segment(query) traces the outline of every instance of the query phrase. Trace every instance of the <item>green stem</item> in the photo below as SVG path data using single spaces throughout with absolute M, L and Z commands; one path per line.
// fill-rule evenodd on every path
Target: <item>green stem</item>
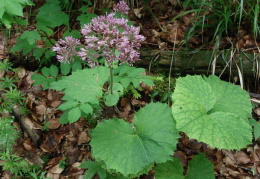
M 109 64 L 110 72 L 110 93 L 113 94 L 113 69 L 112 64 Z
M 112 64 L 109 64 L 110 74 L 110 93 L 113 94 L 113 69 Z M 116 105 L 114 105 L 114 107 L 116 111 L 121 117 L 123 119 L 127 122 L 127 121 L 121 113 Z

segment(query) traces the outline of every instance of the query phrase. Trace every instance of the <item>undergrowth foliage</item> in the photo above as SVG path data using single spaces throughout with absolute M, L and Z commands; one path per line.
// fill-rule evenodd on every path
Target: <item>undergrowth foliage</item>
M 16 178 L 24 178 L 45 179 L 49 179 L 45 177 L 46 171 L 44 172 L 41 171 L 42 168 L 37 165 L 30 165 L 29 162 L 21 157 L 17 157 L 17 156 L 13 151 L 13 147 L 16 143 L 16 139 L 20 137 L 21 131 L 14 125 L 15 118 L 12 114 L 12 110 L 15 108 L 19 108 L 20 114 L 23 115 L 26 111 L 24 94 L 21 94 L 20 90 L 18 90 L 15 84 L 16 80 L 14 80 L 15 76 L 11 78 L 8 78 L 7 73 L 13 71 L 12 67 L 12 63 L 8 62 L 6 58 L 3 62 L 0 62 L 0 70 L 1 74 L 0 83 L 1 81 L 0 88 L 0 147 L 0 160 L 2 161 L 0 164 L 3 170 L 9 170 L 12 175 Z
M 238 87 L 223 81 L 215 76 L 204 77 L 200 76 L 188 76 L 177 79 L 176 87 L 172 95 L 172 104 L 171 108 L 162 103 L 150 103 L 136 112 L 132 123 L 116 118 L 105 120 L 101 120 L 91 132 L 91 138 L 92 156 L 95 161 L 86 161 L 79 167 L 87 169 L 86 178 L 92 178 L 97 172 L 100 178 L 128 178 L 137 177 L 150 171 L 153 167 L 157 178 L 175 177 L 180 178 L 214 178 L 213 164 L 202 154 L 197 155 L 189 162 L 187 175 L 183 176 L 183 168 L 179 160 L 173 157 L 180 131 L 185 132 L 189 137 L 219 149 L 240 149 L 251 143 L 252 137 L 252 131 L 248 121 L 251 115 L 252 107 L 247 93 Z M 34 85 L 43 84 L 43 88 L 59 90 L 65 93 L 63 98 L 64 102 L 57 109 L 64 111 L 59 122 L 63 124 L 76 122 L 81 116 L 90 121 L 102 109 L 103 105 L 112 106 L 116 109 L 119 99 L 124 95 L 124 91 L 130 88 L 138 88 L 141 81 L 150 86 L 155 85 L 149 76 L 142 75 L 145 69 L 133 67 L 134 62 L 140 59 L 138 50 L 145 39 L 127 18 L 127 12 L 129 8 L 124 1 L 120 1 L 115 7 L 113 12 L 98 16 L 86 13 L 90 1 L 79 10 L 83 13 L 77 18 L 81 20 L 82 32 L 67 30 L 58 42 L 50 38 L 53 33 L 53 28 L 63 25 L 69 27 L 69 15 L 61 11 L 61 2 L 57 0 L 48 0 L 40 9 L 36 17 L 38 31 L 26 31 L 17 39 L 18 43 L 12 48 L 12 52 L 23 50 L 24 55 L 32 51 L 35 58 L 49 60 L 56 52 L 57 58 L 60 63 L 60 68 L 53 65 L 49 68 L 45 67 L 41 69 L 41 74 L 36 73 L 31 77 L 35 81 Z M 12 119 L 1 116 L 0 131 L 0 145 L 4 146 L 1 159 L 8 162 L 2 164 L 6 170 L 11 170 L 16 176 L 22 171 L 20 164 L 13 170 L 14 162 L 21 160 L 10 154 L 11 143 L 7 144 L 7 140 L 14 141 L 18 134 L 13 132 Z M 13 21 L 9 19 L 10 14 L 21 16 L 22 5 L 28 4 L 32 5 L 31 1 L 23 1 L 11 0 L 18 7 L 17 12 L 11 11 L 7 1 L 1 0 L 4 4 L 0 16 L 1 21 L 8 27 Z M 5 96 L 9 102 L 13 101 L 17 104 L 23 104 L 23 97 L 13 84 L 13 79 L 5 78 L 1 86 L 5 91 Z M 35 40 L 42 40 L 46 43 L 44 48 L 38 48 Z M 4 133 L 8 129 L 11 139 L 6 139 Z M 64 168 L 67 164 L 64 159 L 60 165 Z M 80 37 L 84 37 L 85 44 L 81 44 Z M 30 177 L 33 167 L 27 172 Z M 44 177 L 44 173 L 36 177 Z M 7 64 L 6 69 L 11 68 Z M 223 25 L 228 23 L 223 21 Z M 60 70 L 62 75 L 58 75 Z
M 166 176 L 177 176 L 188 178 L 195 173 L 198 178 L 214 178 L 212 165 L 202 154 L 194 158 L 189 165 L 189 171 L 186 176 L 182 176 L 182 168 L 178 160 L 172 158 L 179 137 L 178 132 L 183 131 L 190 137 L 220 149 L 239 149 L 244 147 L 252 141 L 251 127 L 248 122 L 252 108 L 248 94 L 237 86 L 222 81 L 215 76 L 206 77 L 196 76 L 188 76 L 183 78 L 179 78 L 176 83 L 176 88 L 172 96 L 172 110 L 164 103 L 150 103 L 136 113 L 132 124 L 117 118 L 101 121 L 91 132 L 92 139 L 90 143 L 92 150 L 92 156 L 96 162 L 87 161 L 80 166 L 88 169 L 86 177 L 91 178 L 97 171 L 101 178 L 109 178 L 109 176 L 121 176 L 129 178 L 136 177 L 148 172 L 156 164 L 155 170 L 157 178 L 162 178 Z M 109 106 L 116 105 L 124 90 L 130 85 L 137 89 L 141 80 L 149 85 L 154 85 L 152 81 L 144 75 L 140 75 L 145 69 L 130 67 L 138 58 L 138 54 L 135 49 L 144 38 L 137 34 L 136 30 L 131 24 L 127 24 L 126 16 L 120 11 L 93 18 L 91 22 L 83 27 L 82 33 L 87 45 L 81 45 L 78 40 L 71 37 L 58 41 L 53 50 L 57 52 L 58 60 L 63 63 L 74 63 L 76 55 L 93 67 L 75 71 L 70 75 L 50 84 L 50 88 L 63 91 L 66 95 L 62 98 L 66 101 L 58 109 L 65 111 L 61 118 L 61 123 L 72 123 L 76 121 L 82 116 L 89 119 L 101 105 L 102 100 Z M 102 88 L 107 81 L 109 85 L 108 90 Z M 127 6 L 122 0 L 117 6 Z M 200 169 L 196 165 L 202 166 L 203 171 L 195 171 Z

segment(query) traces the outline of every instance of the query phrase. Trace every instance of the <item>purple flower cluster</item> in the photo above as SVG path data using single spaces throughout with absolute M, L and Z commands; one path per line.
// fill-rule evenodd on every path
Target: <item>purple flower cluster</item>
M 79 40 L 74 38 L 70 36 L 67 37 L 65 37 L 65 40 L 60 39 L 57 44 L 53 47 L 53 51 L 56 52 L 57 52 L 57 58 L 59 62 L 66 63 L 66 62 L 70 63 L 70 61 L 74 62 L 74 60 L 73 56 L 77 54 L 76 47 L 81 44 Z
M 66 37 L 65 36 L 65 40 L 60 39 L 57 44 L 53 47 L 53 51 L 56 51 L 57 53 L 57 58 L 59 62 L 66 63 L 66 62 L 70 63 L 70 61 L 74 62 L 74 58 L 73 56 L 77 54 L 76 47 L 81 44 L 79 40 L 74 38 L 70 36 Z
M 122 14 L 127 14 L 127 11 L 130 10 L 130 9 L 126 3 L 125 1 L 121 1 L 114 6 L 114 11 L 124 13 Z
M 138 35 L 138 30 L 136 27 L 127 25 L 128 20 L 124 18 L 119 18 L 114 15 L 117 14 L 113 12 L 105 16 L 103 15 L 92 19 L 91 23 L 85 25 L 81 32 L 83 34 L 85 41 L 85 45 L 81 47 L 79 51 L 75 53 L 75 46 L 79 46 L 79 41 L 71 37 L 64 39 L 67 41 L 60 40 L 52 50 L 57 52 L 57 57 L 60 62 L 68 62 L 68 57 L 73 60 L 73 56 L 71 52 L 80 57 L 88 63 L 93 67 L 99 65 L 99 61 L 103 56 L 110 65 L 114 61 L 119 60 L 120 64 L 125 63 L 132 65 L 135 61 L 140 60 L 140 54 L 134 49 L 139 49 L 141 45 L 140 42 L 143 42 L 146 38 L 142 35 Z M 129 8 L 124 1 L 120 1 L 119 3 L 115 5 L 114 10 L 126 13 Z M 75 44 L 71 44 L 73 40 Z

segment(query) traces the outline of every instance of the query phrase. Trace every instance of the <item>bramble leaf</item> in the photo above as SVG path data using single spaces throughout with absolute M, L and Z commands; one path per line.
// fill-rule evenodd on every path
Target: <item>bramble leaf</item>
M 200 153 L 199 155 L 194 156 L 194 158 L 189 162 L 188 167 L 188 171 L 186 177 L 185 175 L 185 179 L 196 179 L 200 178 L 207 179 L 213 179 L 215 178 L 214 173 L 214 164 L 212 163 L 206 158 L 204 153 Z
M 44 31 L 49 31 L 49 27 L 52 28 L 59 26 L 63 24 L 68 25 L 69 21 L 69 17 L 66 13 L 62 12 L 61 7 L 59 4 L 60 2 L 57 0 L 47 0 L 47 3 L 46 3 L 42 6 L 39 8 L 39 12 L 37 16 L 36 15 L 37 24 L 37 28 Z M 49 33 L 48 35 L 50 35 Z
M 36 41 L 34 40 L 41 40 L 40 34 L 36 31 L 24 31 L 22 35 L 19 37 L 17 39 L 18 42 L 13 46 L 10 52 L 14 52 L 16 51 L 23 50 L 23 55 L 25 55 L 32 51 L 36 46 Z
M 68 113 L 68 120 L 70 124 L 77 121 L 80 117 L 81 115 L 81 111 L 79 107 L 74 107 L 76 108 L 72 108 Z
M 84 179 L 92 179 L 93 175 L 94 176 L 97 172 L 100 178 L 101 179 L 105 179 L 106 177 L 106 170 L 103 168 L 97 163 L 93 161 L 86 161 L 82 163 L 79 167 L 84 169 L 88 169 L 85 174 L 84 177 Z
M 184 179 L 183 172 L 183 167 L 178 158 L 173 158 L 172 160 L 168 160 L 167 162 L 159 164 L 154 168 L 155 173 L 155 177 L 158 179 L 167 179 L 171 178 L 178 179 Z
M 50 70 L 50 75 L 54 77 L 57 77 L 59 71 L 57 66 L 53 65 L 51 65 Z
M 35 42 L 35 40 L 41 40 L 41 37 L 38 31 L 24 31 L 22 35 L 21 34 L 20 39 L 23 39 L 28 41 L 30 45 L 33 45 Z
M 238 87 L 226 82 L 222 81 L 218 78 L 214 76 L 210 76 L 209 78 L 198 76 L 189 76 L 177 79 L 175 91 L 172 96 L 173 103 L 172 108 L 173 117 L 176 121 L 176 125 L 177 129 L 186 133 L 191 138 L 193 138 L 217 148 L 236 149 L 240 149 L 250 143 L 252 138 L 251 129 L 247 119 L 251 112 L 251 104 L 249 100 L 249 95 Z
M 87 114 L 93 114 L 93 107 L 87 103 L 83 104 L 81 104 L 80 107 L 81 111 L 82 111 Z
M 253 133 L 256 141 L 260 135 L 260 123 L 255 120 L 256 119 L 250 118 L 249 121 L 250 125 L 254 127 L 253 130 L 254 132 Z
M 204 153 L 200 153 L 200 154 L 195 156 L 190 162 L 189 160 L 187 175 L 183 176 L 183 167 L 179 160 L 180 159 L 174 158 L 164 163 L 158 164 L 154 169 L 155 173 L 155 177 L 158 179 L 166 179 L 170 178 L 179 179 L 213 179 L 215 178 L 213 169 L 214 165 L 206 158 Z
M 31 77 L 32 80 L 35 80 L 34 84 L 33 85 L 33 86 L 37 86 L 45 82 L 46 78 L 43 76 L 39 74 L 33 74 Z
M 146 167 L 150 166 L 154 163 L 159 163 L 164 162 L 170 159 L 173 152 L 176 148 L 178 133 L 175 128 L 175 122 L 172 117 L 170 108 L 166 104 L 158 103 L 151 103 L 141 109 L 135 114 L 134 123 L 130 124 L 121 119 L 112 119 L 104 121 L 97 126 L 92 132 L 92 139 L 90 143 L 93 151 L 92 156 L 99 162 L 104 162 L 107 169 L 113 169 L 121 173 L 125 176 L 136 175 Z M 147 167 L 146 170 L 150 170 Z
M 57 110 L 62 110 L 63 111 L 68 110 L 75 107 L 79 105 L 80 104 L 76 101 L 68 101 L 70 102 L 65 102 L 58 107 Z
M 94 18 L 98 16 L 95 14 L 88 13 L 86 14 L 81 14 L 81 15 L 77 17 L 77 20 L 81 21 L 80 22 L 81 28 L 83 28 L 85 24 L 87 24 L 91 22 L 92 18 Z
M 71 65 L 67 63 L 60 63 L 60 65 L 61 73 L 66 76 L 67 75 L 68 75 L 71 70 Z
M 78 30 L 74 30 L 70 31 L 66 30 L 63 35 L 63 39 L 64 38 L 68 36 L 71 36 L 78 39 L 83 37 L 81 35 L 80 32 Z
M 23 55 L 25 55 L 32 51 L 36 46 L 36 42 L 35 42 L 32 44 L 29 43 L 27 39 L 23 39 L 20 37 L 18 37 L 17 40 L 18 42 L 11 48 L 10 52 L 14 52 L 18 51 L 23 50 Z
M 127 88 L 130 83 L 132 83 L 136 89 L 139 86 L 141 81 L 145 83 L 150 86 L 152 86 L 154 85 L 153 81 L 148 78 L 148 77 L 144 75 L 140 75 L 146 70 L 142 68 L 139 68 L 131 67 L 127 65 L 122 65 L 113 70 L 114 76 L 114 81 L 115 83 L 118 82 L 122 84 L 124 88 Z
M 21 5 L 33 5 L 33 3 L 29 0 L 0 0 L 1 7 L 0 8 L 0 18 L 2 18 L 2 14 L 3 16 L 4 12 L 7 12 L 13 15 L 23 16 L 23 6 Z
M 33 53 L 33 56 L 37 59 L 39 59 L 43 54 L 43 48 L 36 48 Z
M 42 74 L 46 77 L 49 77 L 50 75 L 50 71 L 49 73 L 50 69 L 46 67 L 43 67 L 41 70 Z

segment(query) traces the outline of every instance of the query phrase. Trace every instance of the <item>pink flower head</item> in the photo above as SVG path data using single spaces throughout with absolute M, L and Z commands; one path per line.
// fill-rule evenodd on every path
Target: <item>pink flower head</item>
M 74 62 L 74 58 L 73 56 L 77 54 L 76 49 L 77 46 L 80 45 L 80 41 L 79 40 L 72 37 L 73 36 L 71 36 L 65 37 L 65 40 L 60 39 L 55 45 L 52 50 L 57 52 L 57 57 L 58 61 L 62 63 L 66 63 L 66 62 L 70 63 L 70 61 Z
M 126 3 L 125 1 L 121 1 L 114 6 L 114 11 L 124 13 L 122 14 L 127 14 L 127 11 L 130 10 L 130 9 Z
M 106 62 L 111 63 L 114 61 L 119 60 L 120 64 L 125 63 L 132 65 L 135 61 L 139 60 L 140 54 L 134 49 L 139 49 L 141 45 L 140 42 L 143 42 L 145 39 L 145 37 L 141 35 L 138 35 L 138 30 L 136 27 L 127 25 L 128 19 L 121 18 L 115 17 L 115 13 L 110 13 L 105 16 L 103 15 L 92 19 L 91 23 L 85 25 L 81 32 L 85 38 L 85 48 L 81 48 L 78 54 L 82 60 L 86 60 L 92 66 L 97 65 L 97 61 L 93 57 L 99 58 L 104 57 L 106 58 Z M 122 1 L 114 7 L 124 7 L 125 2 Z M 116 50 L 120 52 L 119 55 L 115 55 Z M 87 52 L 90 51 L 91 53 Z
M 81 45 L 79 40 L 75 39 L 72 37 L 66 37 L 65 40 L 59 40 L 57 44 L 53 47 L 53 51 L 57 51 L 57 57 L 58 61 L 66 63 L 67 62 L 74 61 L 73 55 L 77 55 L 83 60 L 90 64 L 91 68 L 92 67 L 99 65 L 100 59 L 105 58 L 106 62 L 111 65 L 113 61 L 119 60 L 120 64 L 125 63 L 132 65 L 135 61 L 140 60 L 140 54 L 135 50 L 140 48 L 141 44 L 145 39 L 144 35 L 139 35 L 138 29 L 136 27 L 127 25 L 128 19 L 116 17 L 114 12 L 108 14 L 99 16 L 95 18 L 88 24 L 84 26 L 81 32 L 85 40 L 85 44 Z M 119 11 L 125 13 L 130 9 L 124 1 L 120 1 L 119 3 L 115 5 L 114 9 L 117 13 Z M 76 51 L 76 47 L 80 47 L 79 49 L 80 50 Z

